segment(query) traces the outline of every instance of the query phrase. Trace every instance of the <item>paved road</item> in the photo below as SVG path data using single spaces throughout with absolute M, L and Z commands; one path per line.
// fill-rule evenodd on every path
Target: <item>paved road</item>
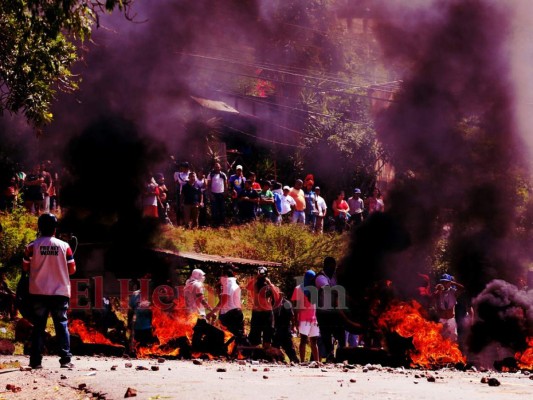
M 364 399 L 471 400 L 498 399 L 513 400 L 533 398 L 533 379 L 523 373 L 469 372 L 452 371 L 445 369 L 429 373 L 435 378 L 435 382 L 429 382 L 424 371 L 381 368 L 366 370 L 361 365 L 347 371 L 340 366 L 329 365 L 318 369 L 300 366 L 291 367 L 272 364 L 204 361 L 202 365 L 196 365 L 191 361 L 167 360 L 159 364 L 157 360 L 130 360 L 119 358 L 78 357 L 72 361 L 77 365 L 72 371 L 58 368 L 57 357 L 45 357 L 43 363 L 44 369 L 36 371 L 18 371 L 0 375 L 0 399 L 82 399 L 88 396 L 85 392 L 70 390 L 84 383 L 90 392 L 105 394 L 105 399 L 123 399 L 128 387 L 137 389 L 137 399 L 233 399 L 250 398 L 254 400 L 273 399 Z M 15 382 L 24 389 L 20 393 L 1 392 L 7 382 Z M 480 383 L 482 377 L 495 377 L 502 385 L 495 387 Z M 19 360 L 23 366 L 28 364 L 27 358 L 0 356 L 0 361 Z M 132 363 L 132 368 L 126 368 L 126 363 Z M 144 367 L 148 370 L 137 370 L 136 367 Z M 150 369 L 158 366 L 156 372 Z M 222 368 L 226 372 L 216 372 Z

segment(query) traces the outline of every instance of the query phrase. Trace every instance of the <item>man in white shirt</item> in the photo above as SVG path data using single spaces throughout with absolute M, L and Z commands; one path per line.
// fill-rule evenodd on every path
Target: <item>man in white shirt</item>
M 241 296 L 241 289 L 237 281 L 234 273 L 237 269 L 232 265 L 226 265 L 223 269 L 220 279 L 220 287 L 221 291 L 219 295 L 219 301 L 216 307 L 207 315 L 208 320 L 219 310 L 219 321 L 225 326 L 229 332 L 233 334 L 238 345 L 250 345 L 245 333 L 244 326 L 244 316 L 242 311 Z
M 322 190 L 318 186 L 314 189 L 316 197 L 316 204 L 315 206 L 319 214 L 316 217 L 315 232 L 320 234 L 323 233 L 324 220 L 326 215 L 327 209 L 327 205 L 324 198 L 320 195 Z
M 224 224 L 225 220 L 225 196 L 228 186 L 226 173 L 222 172 L 220 163 L 215 163 L 213 169 L 208 177 L 207 186 L 208 190 L 211 195 L 212 215 L 214 227 L 219 226 Z
M 363 221 L 364 201 L 360 198 L 361 192 L 360 188 L 355 188 L 353 196 L 349 198 L 347 202 L 349 206 L 350 220 L 355 226 L 359 225 Z
M 296 203 L 293 197 L 289 195 L 290 190 L 290 186 L 284 186 L 283 189 L 283 193 L 281 196 L 281 211 L 280 213 L 284 222 L 290 222 L 290 218 L 291 212 L 295 209 Z
M 67 311 L 71 294 L 70 276 L 76 272 L 76 267 L 72 251 L 68 243 L 54 237 L 58 221 L 54 214 L 42 214 L 38 220 L 39 238 L 32 242 L 26 247 L 23 259 L 23 270 L 29 273 L 29 300 L 32 304 L 32 315 L 31 319 L 33 324 L 32 341 L 30 356 L 30 366 L 34 369 L 41 369 L 42 354 L 44 349 L 45 331 L 49 313 L 52 318 L 58 340 L 60 361 L 61 368 L 72 368 L 70 346 L 70 336 L 67 324 L 68 324 Z

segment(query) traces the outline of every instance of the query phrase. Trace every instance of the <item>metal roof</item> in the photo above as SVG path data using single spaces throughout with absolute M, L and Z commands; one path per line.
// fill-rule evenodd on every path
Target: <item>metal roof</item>
M 230 106 L 226 103 L 222 101 L 213 100 L 190 96 L 191 98 L 203 107 L 217 111 L 221 111 L 235 114 L 239 114 L 239 111 L 234 108 Z
M 226 264 L 231 263 L 237 265 L 260 266 L 281 267 L 283 263 L 268 261 L 248 259 L 236 257 L 232 257 L 216 255 L 212 255 L 200 253 L 183 251 L 176 252 L 171 250 L 162 249 L 156 248 L 155 251 L 183 258 L 189 260 L 193 260 L 201 263 L 222 264 Z

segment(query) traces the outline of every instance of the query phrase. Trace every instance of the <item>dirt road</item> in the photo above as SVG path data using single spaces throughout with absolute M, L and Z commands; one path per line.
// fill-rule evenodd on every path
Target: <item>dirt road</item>
M 57 357 L 45 357 L 42 370 L 26 371 L 16 371 L 0 374 L 0 399 L 83 399 L 90 398 L 123 399 L 128 387 L 136 390 L 138 399 L 238 399 L 248 397 L 254 400 L 275 399 L 378 399 L 456 400 L 460 399 L 477 400 L 490 399 L 521 400 L 533 398 L 533 380 L 528 373 L 463 372 L 446 369 L 430 372 L 407 369 L 393 369 L 379 366 L 346 368 L 341 365 L 329 365 L 317 368 L 298 366 L 292 367 L 265 363 L 205 361 L 198 365 L 190 361 L 162 360 L 131 360 L 120 358 L 75 357 L 75 368 L 71 370 L 59 369 Z M 19 360 L 23 366 L 28 365 L 28 358 L 0 356 L 0 362 Z M 496 378 L 500 386 L 492 386 L 480 382 L 485 377 Z M 22 388 L 18 393 L 5 390 L 7 384 Z

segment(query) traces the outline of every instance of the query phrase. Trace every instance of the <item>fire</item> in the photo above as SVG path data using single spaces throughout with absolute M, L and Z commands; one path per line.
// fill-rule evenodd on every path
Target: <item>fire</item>
M 275 87 L 273 83 L 271 82 L 260 79 L 259 78 L 256 82 L 254 93 L 257 97 L 265 98 L 267 97 L 274 92 Z
M 523 369 L 533 370 L 533 337 L 530 337 L 527 339 L 528 347 L 523 353 L 518 352 L 514 355 L 518 363 L 518 366 Z
M 196 317 L 188 314 L 184 305 L 177 300 L 175 300 L 172 307 L 168 309 L 163 309 L 159 307 L 152 307 L 152 323 L 154 336 L 157 337 L 159 343 L 153 345 L 149 347 L 140 347 L 136 350 L 139 357 L 159 356 L 178 356 L 180 351 L 180 347 L 165 346 L 170 340 L 185 337 L 190 341 L 192 340 L 193 329 L 196 322 Z
M 393 331 L 405 338 L 412 338 L 414 349 L 409 351 L 408 355 L 411 359 L 411 366 L 425 367 L 426 368 L 443 365 L 450 363 L 466 362 L 466 358 L 462 354 L 457 344 L 448 339 L 443 339 L 441 332 L 443 325 L 426 320 L 421 313 L 422 306 L 415 301 L 409 303 L 403 302 L 399 302 L 393 305 L 384 313 L 381 316 L 378 323 L 380 327 Z
M 137 347 L 137 356 L 142 358 L 144 357 L 159 356 L 176 357 L 180 355 L 180 348 L 174 345 L 174 340 L 180 338 L 186 338 L 189 344 L 192 344 L 193 331 L 197 319 L 196 315 L 189 314 L 185 306 L 183 298 L 174 299 L 173 307 L 166 309 L 158 307 L 152 307 L 152 318 L 153 334 L 159 342 L 149 347 Z M 224 337 L 226 342 L 234 335 L 219 326 L 224 332 Z M 228 346 L 228 352 L 232 351 L 234 345 L 233 343 Z M 196 353 L 192 353 L 192 357 L 198 357 L 202 354 Z M 207 353 L 207 357 L 213 357 Z
M 78 319 L 74 319 L 69 324 L 69 331 L 71 334 L 75 334 L 79 336 L 84 343 L 102 344 L 113 345 L 115 344 L 108 339 L 104 335 L 97 331 L 92 328 L 87 327 L 84 322 Z

